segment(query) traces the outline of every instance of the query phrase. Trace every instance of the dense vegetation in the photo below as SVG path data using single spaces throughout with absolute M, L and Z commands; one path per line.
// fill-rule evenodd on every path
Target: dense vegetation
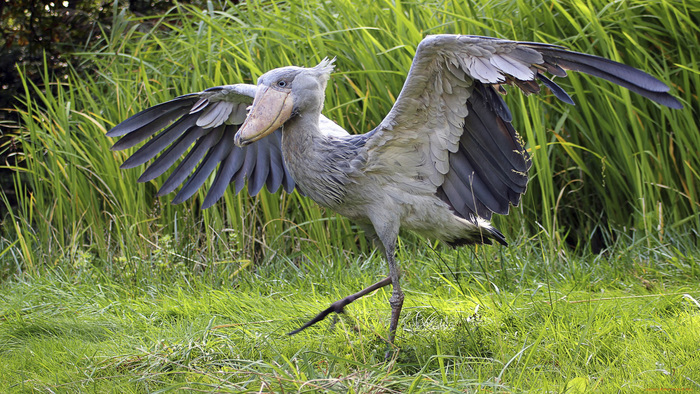
M 16 177 L 17 210 L 4 203 L 0 236 L 0 322 L 2 370 L 17 371 L 5 387 L 54 390 L 89 386 L 120 391 L 183 387 L 228 390 L 437 390 L 452 386 L 462 390 L 578 390 L 586 387 L 611 388 L 694 387 L 700 327 L 698 229 L 700 225 L 700 135 L 697 124 L 700 51 L 700 3 L 693 1 L 423 1 L 316 1 L 230 3 L 225 11 L 179 5 L 160 18 L 140 18 L 114 11 L 113 24 L 95 47 L 71 55 L 72 63 L 88 63 L 97 71 L 55 81 L 47 70 L 42 84 L 25 79 L 21 110 L 22 178 Z M 341 319 L 335 331 L 313 330 L 291 341 L 282 334 L 326 304 L 379 278 L 384 272 L 381 261 L 348 221 L 322 209 L 298 194 L 227 195 L 215 208 L 200 210 L 203 193 L 177 207 L 154 195 L 163 179 L 138 185 L 139 170 L 118 170 L 128 152 L 111 152 L 106 130 L 137 111 L 176 96 L 221 84 L 253 81 L 270 68 L 291 64 L 312 66 L 326 56 L 337 56 L 337 67 L 327 92 L 326 115 L 353 132 L 365 132 L 381 121 L 398 94 L 420 38 L 436 33 L 478 34 L 527 41 L 543 41 L 618 60 L 647 71 L 670 84 L 686 108 L 674 112 L 603 81 L 579 75 L 557 80 L 576 100 L 575 108 L 546 95 L 526 97 L 512 89 L 506 98 L 533 157 L 532 179 L 522 205 L 495 221 L 512 243 L 510 247 L 482 247 L 453 251 L 405 234 L 399 251 L 409 290 L 397 363 L 387 370 L 381 362 L 387 295 L 383 292 L 351 307 L 353 320 Z
M 14 166 L 17 153 L 22 151 L 20 141 L 15 132 L 18 115 L 13 109 L 18 105 L 17 94 L 24 91 L 22 80 L 28 80 L 41 85 L 42 78 L 59 81 L 72 72 L 81 74 L 92 71 L 92 62 L 70 61 L 72 53 L 91 49 L 111 27 L 111 19 L 115 12 L 124 10 L 141 15 L 160 15 L 174 5 L 173 0 L 135 0 L 127 2 L 114 2 L 108 7 L 103 0 L 0 0 L 0 113 L 0 163 Z M 16 206 L 11 170 L 0 166 L 0 189 L 5 193 L 12 207 Z M 207 4 L 201 0 L 184 0 L 192 4 Z M 141 28 L 149 29 L 147 21 Z

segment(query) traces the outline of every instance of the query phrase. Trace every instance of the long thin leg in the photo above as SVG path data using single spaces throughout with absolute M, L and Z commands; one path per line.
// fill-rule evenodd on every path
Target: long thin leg
M 392 248 L 387 248 L 386 255 L 390 271 L 390 275 L 393 291 L 392 296 L 389 301 L 392 308 L 392 310 L 389 331 L 389 343 L 393 345 L 395 338 L 399 319 L 404 299 L 404 294 L 400 288 L 399 273 L 398 267 L 395 261 L 393 246 Z M 385 358 L 389 358 L 390 351 L 386 351 Z
M 288 335 L 293 335 L 323 320 L 328 315 L 333 312 L 337 313 L 341 313 L 344 311 L 344 307 L 361 297 L 373 291 L 392 283 L 392 277 L 388 276 L 380 281 L 356 293 L 335 302 L 328 308 L 324 310 L 311 320 L 298 329 L 288 333 Z
M 379 211 L 371 211 L 369 216 L 372 226 L 365 226 L 366 233 L 373 235 L 376 240 L 379 240 L 378 246 L 385 255 L 386 260 L 389 267 L 389 276 L 393 289 L 392 295 L 389 301 L 392 310 L 389 328 L 388 348 L 385 354 L 385 359 L 389 359 L 395 348 L 393 345 L 395 340 L 401 311 L 403 306 L 404 296 L 400 286 L 400 274 L 398 266 L 395 259 L 395 248 L 400 226 L 397 216 L 393 216 L 391 210 L 383 209 Z

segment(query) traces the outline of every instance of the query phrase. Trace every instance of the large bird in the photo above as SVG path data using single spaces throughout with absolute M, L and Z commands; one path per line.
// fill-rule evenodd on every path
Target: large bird
M 408 77 L 391 111 L 376 128 L 363 135 L 352 135 L 322 115 L 325 89 L 333 68 L 333 60 L 325 59 L 313 68 L 285 67 L 269 71 L 259 78 L 256 85 L 238 84 L 210 88 L 202 92 L 184 95 L 136 114 L 108 131 L 107 137 L 123 136 L 111 149 L 128 149 L 159 132 L 123 163 L 122 168 L 138 167 L 160 154 L 147 168 L 138 181 L 145 182 L 160 176 L 188 152 L 159 190 L 159 196 L 172 192 L 188 178 L 172 202 L 181 203 L 192 196 L 217 170 L 203 204 L 206 209 L 219 200 L 232 182 L 237 194 L 247 182 L 249 195 L 256 195 L 265 184 L 271 193 L 283 186 L 288 193 L 296 189 L 322 206 L 348 217 L 376 241 L 389 264 L 389 276 L 357 293 L 336 302 L 294 333 L 315 323 L 375 289 L 392 284 L 389 341 L 393 343 L 404 298 L 400 285 L 400 273 L 394 256 L 399 229 L 407 229 L 454 246 L 495 241 L 505 245 L 505 237 L 488 221 L 493 213 L 507 214 L 511 205 L 517 206 L 527 185 L 531 162 L 523 141 L 511 125 L 511 113 L 501 97 L 505 85 L 515 85 L 527 94 L 540 92 L 540 83 L 549 88 L 559 100 L 574 104 L 568 94 L 544 74 L 565 77 L 567 70 L 579 71 L 610 81 L 670 108 L 682 108 L 664 83 L 638 69 L 599 57 L 569 51 L 560 46 L 465 35 L 436 35 L 426 37 L 418 46 Z

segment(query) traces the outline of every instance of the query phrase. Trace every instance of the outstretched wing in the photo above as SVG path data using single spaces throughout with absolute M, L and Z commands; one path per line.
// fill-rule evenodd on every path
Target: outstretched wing
M 489 219 L 493 213 L 507 214 L 511 204 L 517 205 L 526 189 L 531 162 L 523 141 L 511 125 L 511 113 L 499 93 L 505 84 L 515 85 L 527 94 L 540 92 L 540 82 L 549 88 L 559 100 L 574 104 L 566 92 L 543 73 L 564 77 L 567 70 L 579 71 L 608 80 L 668 107 L 681 108 L 681 103 L 667 93 L 669 89 L 664 83 L 635 68 L 603 58 L 569 51 L 559 46 L 536 43 L 510 41 L 478 36 L 438 35 L 426 37 L 419 45 L 405 84 L 391 111 L 376 129 L 372 131 L 368 140 L 368 169 L 403 179 L 415 189 L 435 192 L 459 214 L 465 218 L 481 217 Z
M 257 89 L 256 85 L 238 84 L 210 88 L 202 92 L 184 95 L 139 112 L 116 126 L 107 133 L 108 137 L 124 136 L 110 149 L 121 150 L 132 147 L 152 136 L 154 136 L 122 164 L 123 169 L 132 168 L 145 163 L 160 154 L 146 169 L 139 179 L 139 183 L 149 181 L 161 175 L 181 157 L 186 155 L 157 192 L 159 197 L 173 191 L 186 180 L 184 185 L 173 199 L 173 203 L 180 203 L 191 198 L 218 166 L 215 178 L 203 203 L 203 208 L 208 208 L 221 198 L 230 183 L 234 183 L 236 195 L 244 187 L 247 178 L 249 195 L 254 196 L 266 185 L 269 191 L 276 192 L 282 185 L 287 192 L 294 190 L 295 184 L 283 161 L 281 150 L 281 129 L 268 136 L 243 148 L 234 145 L 234 135 L 245 120 L 248 106 L 252 104 Z

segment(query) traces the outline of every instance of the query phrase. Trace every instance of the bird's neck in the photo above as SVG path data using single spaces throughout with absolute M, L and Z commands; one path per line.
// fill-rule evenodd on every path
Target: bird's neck
M 323 207 L 335 208 L 342 200 L 344 193 L 343 185 L 346 179 L 346 174 L 341 170 L 345 166 L 343 162 L 345 158 L 341 158 L 333 148 L 336 139 L 322 132 L 320 122 L 320 113 L 312 114 L 305 113 L 291 119 L 283 125 L 282 142 L 282 151 L 285 163 L 295 182 L 302 192 Z
M 313 147 L 314 143 L 317 143 L 322 136 L 319 125 L 320 121 L 320 112 L 316 112 L 310 113 L 306 112 L 303 114 L 296 115 L 285 123 L 282 130 L 282 137 L 283 141 L 282 145 L 285 155 L 305 152 Z

